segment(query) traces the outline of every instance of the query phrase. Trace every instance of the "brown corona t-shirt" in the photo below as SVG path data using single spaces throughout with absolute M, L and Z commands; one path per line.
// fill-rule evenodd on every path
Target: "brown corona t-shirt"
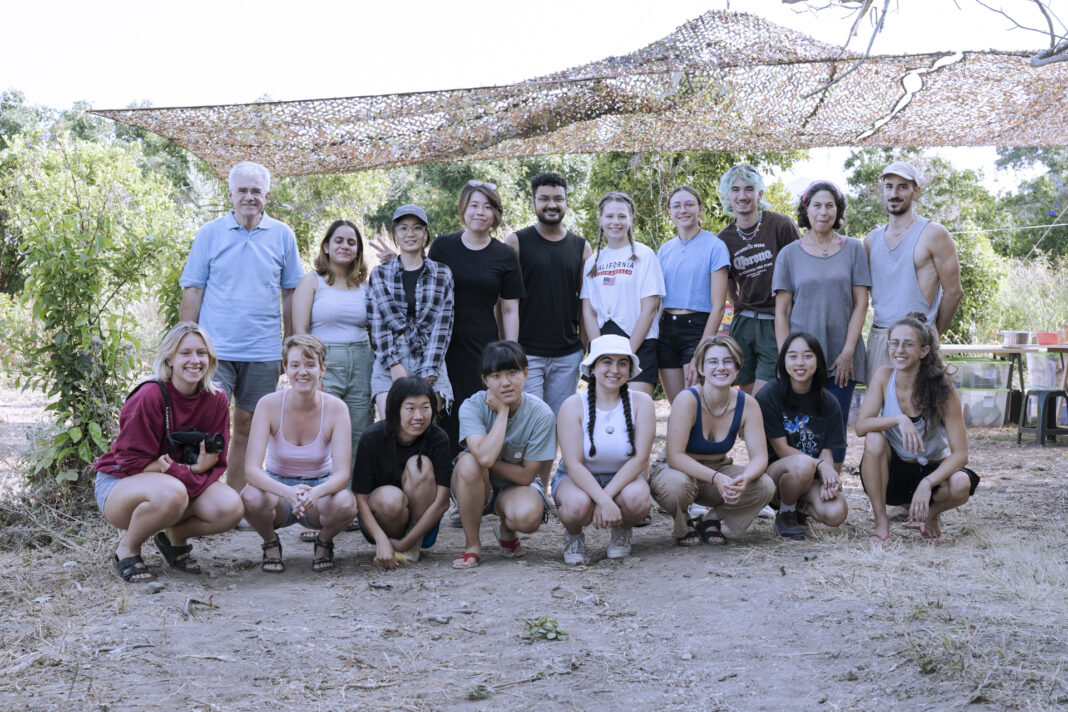
M 733 306 L 735 316 L 744 309 L 773 316 L 775 301 L 772 291 L 772 278 L 776 257 L 781 249 L 800 238 L 798 228 L 791 219 L 781 214 L 765 210 L 763 214 L 762 224 L 758 233 L 748 241 L 739 235 L 734 221 L 717 234 L 726 245 L 730 254 L 729 277 L 736 283 L 738 298 Z

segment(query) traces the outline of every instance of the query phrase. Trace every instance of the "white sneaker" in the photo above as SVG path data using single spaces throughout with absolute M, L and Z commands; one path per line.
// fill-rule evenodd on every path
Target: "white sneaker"
M 586 565 L 586 546 L 583 532 L 577 535 L 573 535 L 565 531 L 565 544 L 563 557 L 565 564 L 572 565 Z
M 613 527 L 611 530 L 611 539 L 606 551 L 607 558 L 612 559 L 624 558 L 631 553 L 631 548 L 632 528 L 619 528 Z
M 776 511 L 766 504 L 762 509 L 757 516 L 758 518 L 767 519 L 775 519 Z

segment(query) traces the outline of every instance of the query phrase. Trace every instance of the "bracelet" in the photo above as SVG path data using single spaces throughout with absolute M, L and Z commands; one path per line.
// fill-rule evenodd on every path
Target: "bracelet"
M 718 471 L 713 470 L 713 474 L 711 480 L 711 484 L 715 485 L 715 477 L 721 473 Z

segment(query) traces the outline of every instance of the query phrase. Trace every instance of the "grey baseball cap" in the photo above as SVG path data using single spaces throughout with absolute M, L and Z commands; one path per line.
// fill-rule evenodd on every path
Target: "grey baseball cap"
M 400 219 L 407 216 L 413 216 L 422 221 L 424 225 L 428 226 L 429 222 L 425 211 L 419 206 L 412 204 L 408 204 L 398 207 L 395 211 L 392 220 L 395 223 Z
M 888 175 L 896 175 L 912 181 L 918 185 L 920 184 L 919 176 L 919 172 L 912 164 L 902 161 L 895 161 L 887 166 L 882 172 L 879 177 L 880 179 Z

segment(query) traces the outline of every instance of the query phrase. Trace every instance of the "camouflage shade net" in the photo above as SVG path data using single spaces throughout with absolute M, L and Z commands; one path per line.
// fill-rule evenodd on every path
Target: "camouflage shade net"
M 841 49 L 748 14 L 710 11 L 642 50 L 508 86 L 331 99 L 214 106 L 93 111 L 98 115 L 154 132 L 195 153 L 223 177 L 238 160 L 257 160 L 278 176 L 349 172 L 422 163 L 569 153 L 701 150 L 782 150 L 830 146 L 1032 146 L 1068 144 L 1068 63 L 1031 68 L 1027 52 L 972 52 L 870 57 L 839 83 L 805 98 L 854 65 L 857 55 L 841 55 Z

